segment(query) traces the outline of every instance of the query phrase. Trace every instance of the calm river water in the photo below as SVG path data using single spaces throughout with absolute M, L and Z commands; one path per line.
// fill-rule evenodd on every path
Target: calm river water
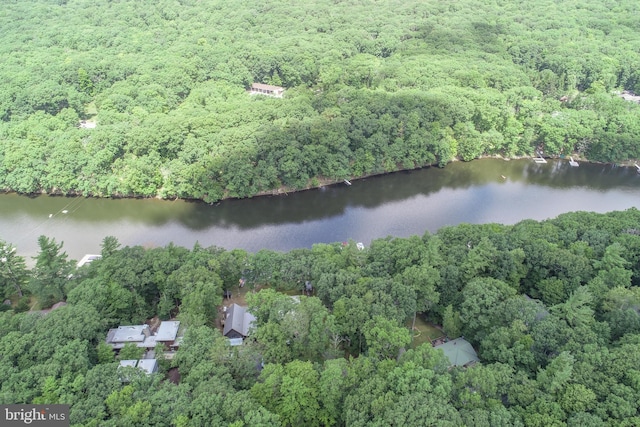
M 354 181 L 352 186 L 340 185 L 288 195 L 225 201 L 213 206 L 201 203 L 179 201 L 90 199 L 40 196 L 35 198 L 13 195 L 0 195 L 0 238 L 17 246 L 20 254 L 30 258 L 38 253 L 37 237 L 42 234 L 64 242 L 64 249 L 72 259 L 79 259 L 86 253 L 99 253 L 101 240 L 108 235 L 116 236 L 123 245 L 163 246 L 170 242 L 191 248 L 197 242 L 204 246 L 214 245 L 229 249 L 236 248 L 257 251 L 263 248 L 286 251 L 294 248 L 311 247 L 313 243 L 353 240 L 369 244 L 371 240 L 390 235 L 404 237 L 437 231 L 440 227 L 462 223 L 496 223 L 511 224 L 527 218 L 539 220 L 554 217 L 561 213 L 580 210 L 606 212 L 640 206 L 640 178 L 635 169 L 605 165 L 583 164 L 576 168 L 561 160 L 538 165 L 531 160 L 511 160 L 485 159 L 466 163 L 456 161 L 442 169 L 429 168 Z

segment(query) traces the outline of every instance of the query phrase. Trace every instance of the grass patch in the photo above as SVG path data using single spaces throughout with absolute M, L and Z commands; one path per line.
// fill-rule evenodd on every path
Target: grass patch
M 412 348 L 415 348 L 425 343 L 431 342 L 433 340 L 444 336 L 444 333 L 433 325 L 422 318 L 422 316 L 418 315 L 415 321 L 415 328 L 413 334 Z M 414 321 L 409 319 L 408 326 L 410 328 Z
M 85 105 L 85 114 L 88 116 L 94 116 L 98 113 L 97 108 L 95 102 L 91 102 Z
M 237 285 L 230 288 L 231 295 L 232 295 L 230 299 L 224 298 L 222 304 L 227 306 L 235 303 L 242 306 L 246 306 L 246 294 L 252 291 L 249 286 L 241 287 Z
M 278 292 L 285 294 L 289 296 L 297 296 L 304 295 L 304 294 L 301 289 L 293 289 L 289 290 L 284 290 L 278 291 Z

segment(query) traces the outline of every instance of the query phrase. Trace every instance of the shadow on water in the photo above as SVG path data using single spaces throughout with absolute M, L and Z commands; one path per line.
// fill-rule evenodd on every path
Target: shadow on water
M 550 161 L 546 164 L 536 164 L 530 160 L 513 160 L 486 159 L 472 162 L 455 162 L 442 169 L 434 168 L 402 172 L 354 181 L 352 187 L 343 184 L 288 195 L 224 201 L 215 205 L 196 202 L 177 201 L 43 197 L 31 198 L 9 194 L 0 196 L 0 238 L 17 246 L 22 254 L 30 259 L 38 253 L 37 236 L 44 235 L 65 243 L 64 249 L 75 259 L 99 250 L 102 238 L 112 235 L 124 245 L 163 246 L 171 242 L 188 248 L 199 242 L 204 245 L 257 251 L 264 248 L 283 251 L 353 238 L 366 244 L 374 239 L 389 235 L 403 237 L 431 232 L 448 225 L 495 222 L 511 224 L 527 218 L 540 220 L 575 210 L 606 212 L 640 206 L 640 178 L 634 168 L 615 168 L 611 166 L 582 164 L 577 168 L 570 167 L 567 161 Z
M 65 221 L 69 215 L 76 222 L 102 223 L 127 222 L 158 226 L 176 222 L 192 230 L 204 230 L 212 227 L 250 229 L 262 226 L 313 221 L 340 216 L 349 208 L 374 208 L 423 195 L 429 195 L 445 190 L 467 189 L 493 183 L 508 185 L 515 183 L 556 188 L 587 188 L 598 191 L 602 191 L 613 188 L 638 187 L 640 179 L 634 168 L 582 163 L 579 167 L 571 167 L 566 160 L 553 160 L 545 164 L 537 164 L 529 160 L 515 160 L 485 159 L 471 162 L 455 162 L 443 168 L 434 167 L 401 172 L 354 181 L 352 186 L 339 184 L 319 189 L 277 196 L 267 196 L 238 200 L 228 200 L 212 205 L 200 202 L 120 199 L 92 199 L 42 196 L 35 198 L 12 195 L 0 195 L 0 214 L 4 217 L 27 214 L 33 217 Z

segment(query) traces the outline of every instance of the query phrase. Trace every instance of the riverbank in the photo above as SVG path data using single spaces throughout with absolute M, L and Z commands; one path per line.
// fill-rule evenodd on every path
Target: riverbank
M 379 177 L 404 172 L 416 171 L 435 167 L 439 166 L 435 163 L 411 169 L 399 169 L 395 171 L 368 174 L 363 176 L 357 177 L 352 176 L 342 179 L 314 178 L 319 183 L 316 185 L 311 185 L 302 189 L 295 189 L 284 187 L 262 192 L 248 198 L 267 196 L 279 196 L 312 190 L 321 189 L 326 187 L 345 184 L 345 185 L 351 185 L 351 183 L 373 177 Z M 616 167 L 636 167 L 637 161 L 632 159 L 621 162 L 615 163 L 598 162 L 592 161 L 574 152 L 573 154 L 565 156 L 541 156 L 547 160 L 569 160 L 570 157 L 575 161 L 581 163 L 604 165 L 610 165 Z M 496 159 L 505 161 L 520 160 L 533 160 L 538 156 L 507 156 L 497 155 L 483 155 L 470 161 L 471 162 L 486 159 Z M 441 168 L 446 168 L 448 164 L 459 162 L 467 162 L 459 158 L 454 158 Z M 236 198 L 225 198 L 224 200 L 238 199 Z M 350 184 L 346 184 L 347 180 Z
M 483 159 L 471 162 L 452 162 L 444 168 L 425 168 L 407 173 L 394 173 L 353 182 L 353 186 L 331 185 L 320 191 L 302 191 L 283 197 L 256 197 L 252 199 L 230 200 L 212 206 L 206 203 L 178 200 L 170 202 L 153 199 L 128 199 L 44 197 L 24 197 L 13 194 L 0 195 L 0 239 L 17 247 L 20 254 L 30 259 L 38 253 L 37 237 L 41 234 L 65 243 L 63 249 L 72 259 L 81 259 L 86 253 L 98 253 L 104 236 L 115 236 L 123 246 L 159 247 L 170 243 L 189 248 L 195 244 L 256 252 L 262 249 L 285 251 L 317 244 L 353 240 L 368 245 L 372 239 L 390 236 L 404 237 L 438 231 L 441 227 L 463 223 L 492 223 L 513 224 L 524 219 L 543 220 L 570 211 L 606 212 L 640 206 L 640 177 L 634 170 L 582 163 L 579 168 L 571 168 L 566 160 L 537 164 L 530 160 Z
M 324 177 L 315 177 L 309 180 L 309 185 L 304 188 L 294 188 L 283 186 L 273 189 L 261 191 L 251 196 L 243 197 L 233 197 L 225 196 L 208 204 L 213 205 L 226 200 L 238 200 L 258 198 L 268 196 L 287 196 L 291 194 L 326 188 L 339 185 L 346 185 L 373 177 L 379 177 L 398 173 L 423 170 L 435 167 L 445 168 L 452 163 L 467 162 L 459 158 L 453 158 L 444 166 L 440 167 L 435 163 L 415 168 L 405 169 L 400 169 L 393 171 L 367 174 L 362 176 L 351 176 L 344 178 L 333 179 Z M 111 199 L 115 200 L 128 199 L 132 200 L 151 199 L 172 202 L 179 200 L 190 202 L 204 202 L 204 199 L 192 198 L 164 197 L 160 195 L 146 197 L 137 195 L 113 195 L 93 194 L 85 195 L 80 192 L 74 191 L 63 192 L 59 191 L 50 192 L 42 191 L 38 193 L 19 193 L 11 190 L 3 189 L 0 194 L 16 194 L 28 197 L 48 196 L 55 197 L 80 197 L 92 199 Z M 631 159 L 615 163 L 598 162 L 592 161 L 583 156 L 574 153 L 567 156 L 542 156 L 548 160 L 562 160 L 572 158 L 576 161 L 582 163 L 605 165 L 611 165 L 615 167 L 637 167 L 637 160 Z M 534 156 L 504 156 L 498 155 L 483 155 L 469 162 L 487 159 L 497 159 L 505 161 L 534 159 Z

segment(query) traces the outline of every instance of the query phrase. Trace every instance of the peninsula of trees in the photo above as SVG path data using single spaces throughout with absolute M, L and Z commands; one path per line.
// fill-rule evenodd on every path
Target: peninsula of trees
M 640 106 L 618 96 L 616 92 L 640 90 L 640 3 L 634 0 L 510 1 L 392 1 L 192 0 L 34 0 L 4 2 L 0 19 L 0 190 L 21 192 L 136 197 L 193 198 L 208 201 L 310 187 L 344 179 L 475 158 L 482 155 L 532 155 L 539 149 L 546 155 L 578 155 L 594 161 L 617 162 L 640 157 Z M 285 87 L 284 97 L 250 96 L 246 90 L 255 82 Z
M 39 240 L 41 249 L 31 270 L 5 241 L 0 246 L 0 292 L 13 301 L 0 311 L 0 403 L 69 403 L 71 426 L 137 427 L 152 426 L 198 427 L 357 426 L 505 426 L 541 427 L 640 426 L 640 210 L 606 214 L 572 213 L 542 222 L 527 220 L 512 226 L 464 224 L 415 237 L 378 239 L 362 250 L 355 244 L 321 244 L 285 253 L 264 250 L 254 254 L 209 247 L 121 248 L 112 236 L 103 240 L 102 257 L 79 269 L 67 259 L 61 244 L 43 236 Z M 132 370 L 123 383 L 113 351 L 105 342 L 108 328 L 141 323 L 155 317 L 178 319 L 186 328 L 184 340 L 170 361 L 157 349 L 160 372 L 148 375 Z M 247 290 L 246 301 L 256 319 L 251 333 L 241 346 L 231 348 L 217 323 L 225 289 L 234 293 Z M 450 339 L 463 335 L 477 350 L 480 362 L 471 368 L 452 367 L 444 355 L 412 327 L 416 321 L 441 325 Z M 42 308 L 64 299 L 67 305 L 45 313 L 29 305 L 38 302 Z M 119 358 L 138 358 L 137 349 L 124 346 Z

